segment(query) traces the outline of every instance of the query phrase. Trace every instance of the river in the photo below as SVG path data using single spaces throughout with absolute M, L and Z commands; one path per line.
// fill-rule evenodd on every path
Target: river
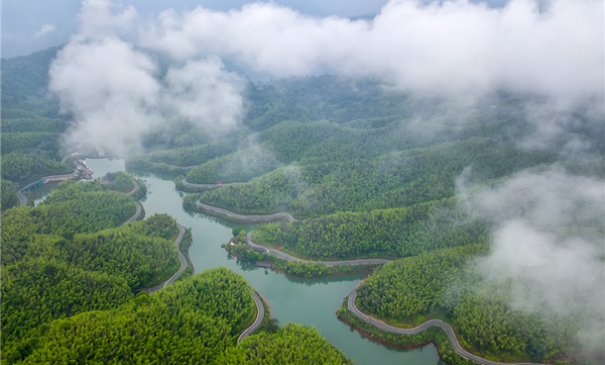
M 145 180 L 148 188 L 148 195 L 141 201 L 147 216 L 156 213 L 166 213 L 172 216 L 185 227 L 192 228 L 193 240 L 189 253 L 197 272 L 214 267 L 227 267 L 245 277 L 247 281 L 265 297 L 270 305 L 274 316 L 283 325 L 290 322 L 313 326 L 329 341 L 359 365 L 399 365 L 403 364 L 420 365 L 443 365 L 433 345 L 428 345 L 421 349 L 405 350 L 389 347 L 370 340 L 338 320 L 335 314 L 345 296 L 354 288 L 365 275 L 362 273 L 339 276 L 315 278 L 299 278 L 281 274 L 233 259 L 220 246 L 232 237 L 231 231 L 236 225 L 203 214 L 187 212 L 182 208 L 182 197 L 186 194 L 175 189 L 175 185 L 171 177 L 137 171 L 130 171 Z M 103 176 L 106 172 L 125 171 L 124 160 L 90 159 L 86 162 L 94 172 L 94 177 Z M 42 194 L 48 194 L 48 186 L 33 191 L 37 198 L 37 204 Z M 254 227 L 244 226 L 249 229 Z

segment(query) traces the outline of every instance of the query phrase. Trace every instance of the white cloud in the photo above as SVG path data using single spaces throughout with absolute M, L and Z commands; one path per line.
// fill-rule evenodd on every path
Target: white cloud
M 158 113 L 160 84 L 155 78 L 157 67 L 151 58 L 145 54 L 135 50 L 133 46 L 116 38 L 107 38 L 99 41 L 81 42 L 73 42 L 64 47 L 53 62 L 50 69 L 50 90 L 56 93 L 60 98 L 63 108 L 72 112 L 78 122 L 67 136 L 67 141 L 71 146 L 89 142 L 96 143 L 104 149 L 116 153 L 123 153 L 138 146 L 140 136 L 160 122 Z
M 400 89 L 414 92 L 416 96 L 440 97 L 461 109 L 470 110 L 467 100 L 481 100 L 481 96 L 499 90 L 541 96 L 546 102 L 526 107 L 527 118 L 536 131 L 520 144 L 532 148 L 564 148 L 569 155 L 583 154 L 591 145 L 580 137 L 564 138 L 577 123 L 573 116 L 587 100 L 600 101 L 588 106 L 593 121 L 603 117 L 604 61 L 603 2 L 599 0 L 510 0 L 503 8 L 490 8 L 485 4 L 459 0 L 428 3 L 412 0 L 393 0 L 387 3 L 373 20 L 357 20 L 335 17 L 312 17 L 273 3 L 251 3 L 241 9 L 222 12 L 198 7 L 191 11 L 180 13 L 170 10 L 163 11 L 157 18 L 142 21 L 134 8 L 117 5 L 108 0 L 85 0 L 80 15 L 80 31 L 71 39 L 83 52 L 90 42 L 101 44 L 111 39 L 129 42 L 133 52 L 147 56 L 152 63 L 159 52 L 169 55 L 175 63 L 161 84 L 161 114 L 167 111 L 178 112 L 180 118 L 199 122 L 213 120 L 211 130 L 218 126 L 237 125 L 242 118 L 241 85 L 235 76 L 219 68 L 220 58 L 228 58 L 246 69 L 275 76 L 302 76 L 326 73 L 348 76 L 374 76 Z M 113 63 L 111 55 L 103 55 L 104 62 Z M 420 119 L 421 129 L 425 127 L 425 121 Z
M 521 92 L 532 92 L 563 97 L 581 97 L 603 92 L 603 2 L 598 0 L 552 0 L 540 11 L 539 2 L 530 0 L 511 0 L 501 9 L 488 8 L 484 3 L 475 4 L 465 0 L 446 1 L 427 4 L 411 0 L 394 0 L 385 5 L 373 21 L 363 20 L 352 21 L 336 17 L 319 18 L 307 16 L 272 3 L 256 3 L 244 6 L 241 10 L 218 12 L 199 7 L 192 11 L 179 14 L 171 10 L 161 13 L 158 23 L 151 23 L 141 32 L 141 45 L 166 52 L 180 60 L 208 54 L 235 58 L 254 69 L 278 76 L 298 76 L 326 72 L 344 75 L 369 75 L 378 76 L 403 88 L 426 93 L 479 93 L 500 88 Z
M 34 38 L 39 38 L 47 34 L 54 32 L 56 29 L 55 25 L 46 23 L 48 24 L 43 24 L 39 30 L 34 34 Z
M 605 272 L 604 268 L 605 250 L 603 243 L 602 227 L 605 220 L 605 186 L 603 181 L 592 178 L 568 175 L 562 168 L 554 167 L 542 172 L 522 172 L 493 188 L 488 188 L 478 191 L 465 189 L 460 178 L 457 191 L 459 202 L 478 219 L 485 221 L 493 227 L 491 253 L 478 261 L 478 271 L 491 281 L 498 283 L 511 282 L 513 291 L 510 307 L 532 313 L 549 313 L 579 315 L 589 321 L 579 334 L 587 346 L 602 346 L 605 315 Z
M 243 114 L 242 84 L 238 77 L 225 71 L 220 60 L 214 57 L 187 61 L 184 66 L 171 66 L 164 77 L 160 79 L 160 70 L 153 56 L 144 50 L 119 37 L 131 30 L 137 15 L 133 7 L 124 8 L 105 0 L 85 0 L 80 15 L 80 30 L 58 54 L 51 64 L 49 89 L 59 96 L 63 109 L 72 112 L 76 121 L 65 137 L 66 144 L 72 148 L 82 143 L 92 143 L 111 153 L 124 154 L 135 152 L 140 148 L 141 137 L 168 119 L 186 120 L 201 127 L 208 133 L 220 133 L 238 125 Z
M 184 67 L 170 67 L 164 79 L 167 85 L 162 99 L 166 106 L 174 111 L 178 116 L 202 127 L 209 132 L 222 132 L 237 126 L 243 117 L 243 99 L 241 95 L 244 87 L 242 80 L 236 75 L 225 71 L 222 62 L 217 57 L 210 57 L 206 59 L 188 61 Z

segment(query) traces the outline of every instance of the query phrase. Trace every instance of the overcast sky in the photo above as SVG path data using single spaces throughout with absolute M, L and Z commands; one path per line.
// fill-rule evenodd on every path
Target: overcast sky
M 81 0 L 2 0 L 2 57 L 7 58 L 24 55 L 53 46 L 59 45 L 67 42 L 70 35 L 77 31 L 77 25 L 76 18 L 81 6 Z M 276 0 L 275 3 L 290 7 L 303 13 L 318 16 L 324 16 L 335 15 L 343 17 L 352 17 L 376 14 L 387 1 L 383 0 Z M 252 2 L 243 0 L 181 0 L 177 1 L 163 0 L 122 0 L 121 4 L 134 6 L 140 15 L 150 17 L 154 16 L 166 9 L 173 8 L 178 11 L 191 10 L 200 5 L 209 9 L 223 11 L 235 8 L 241 8 L 244 4 Z M 485 0 L 490 6 L 501 7 L 507 0 Z M 481 2 L 474 0 L 471 2 Z

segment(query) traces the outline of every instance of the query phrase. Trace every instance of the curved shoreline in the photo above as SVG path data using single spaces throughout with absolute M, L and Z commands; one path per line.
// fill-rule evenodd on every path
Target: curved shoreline
M 268 214 L 244 214 L 236 213 L 227 209 L 214 206 L 203 203 L 198 199 L 195 203 L 197 207 L 209 212 L 221 214 L 233 219 L 243 222 L 248 223 L 267 223 L 285 219 L 291 222 L 296 221 L 300 221 L 292 216 L 291 214 L 283 212 Z
M 154 162 L 150 161 L 148 162 L 152 165 L 163 165 L 180 169 L 185 170 L 190 170 L 201 165 L 204 163 L 194 165 L 182 166 L 164 163 L 165 162 Z
M 266 247 L 253 242 L 251 239 L 251 232 L 246 233 L 246 241 L 249 246 L 256 248 L 265 250 L 265 252 L 284 260 L 295 262 L 298 262 L 310 264 L 318 264 L 327 266 L 331 267 L 338 266 L 343 266 L 348 265 L 348 266 L 368 264 L 385 264 L 393 260 L 381 259 L 360 259 L 354 260 L 332 261 L 321 261 L 304 260 L 283 252 L 276 249 Z
M 179 246 L 183 238 L 186 231 L 185 227 L 177 223 L 177 227 L 179 231 L 174 243 L 177 248 L 178 255 L 181 265 L 177 272 L 168 279 L 158 285 L 151 288 L 145 288 L 141 290 L 149 294 L 164 288 L 165 286 L 175 282 L 181 275 L 185 271 L 188 266 L 187 260 L 180 250 Z
M 403 328 L 392 326 L 365 314 L 358 309 L 355 304 L 355 299 L 358 292 L 354 289 L 349 296 L 347 303 L 348 308 L 351 313 L 360 319 L 382 330 L 396 334 L 413 335 L 420 333 L 431 327 L 438 327 L 445 331 L 452 346 L 457 355 L 468 360 L 484 365 L 547 365 L 549 364 L 526 363 L 504 363 L 485 359 L 467 351 L 460 345 L 453 329 L 449 324 L 441 320 L 433 319 L 427 321 L 414 328 Z
M 18 190 L 17 193 L 20 202 L 20 206 L 26 206 L 28 203 L 28 198 L 24 195 L 24 191 L 41 182 L 45 185 L 48 181 L 57 180 L 61 180 L 67 178 L 71 179 L 73 177 L 80 176 L 80 171 L 77 169 L 73 169 L 73 172 L 69 174 L 53 175 L 46 176 L 26 185 L 26 186 Z M 67 159 L 71 157 L 75 157 L 74 164 L 77 164 L 78 159 L 84 158 L 99 159 L 116 157 L 112 155 L 104 156 L 94 156 L 86 154 L 76 154 L 74 155 L 67 155 L 62 158 L 61 163 L 64 163 Z M 133 179 L 134 189 L 126 194 L 131 194 L 135 192 L 139 186 Z
M 27 190 L 33 186 L 40 183 L 45 184 L 49 181 L 58 180 L 75 177 L 79 175 L 79 171 L 75 168 L 72 173 L 68 174 L 55 175 L 51 175 L 43 177 L 33 182 L 28 184 L 24 187 L 18 190 L 17 193 L 20 202 L 20 206 L 26 206 L 28 202 L 27 198 L 23 192 Z
M 139 184 L 135 181 L 137 180 L 132 179 L 133 187 L 129 191 L 125 192 L 126 194 L 131 195 L 136 192 L 139 188 Z
M 257 307 L 257 315 L 255 320 L 252 325 L 245 329 L 240 335 L 237 340 L 238 345 L 243 339 L 249 335 L 261 325 L 265 314 L 264 307 L 262 302 L 256 293 L 252 290 L 252 296 L 255 303 Z
M 213 189 L 228 185 L 232 183 L 216 184 L 192 183 L 188 182 L 187 182 L 186 178 L 182 178 L 181 182 L 184 186 L 192 188 L 198 188 Z
M 180 263 L 179 269 L 168 279 L 158 285 L 151 288 L 143 288 L 142 291 L 150 294 L 164 288 L 168 285 L 174 283 L 183 273 L 189 265 L 187 259 L 181 251 L 179 247 L 186 231 L 185 227 L 177 223 L 177 227 L 179 232 L 174 241 L 176 247 Z M 237 340 L 238 344 L 260 326 L 264 320 L 265 312 L 264 306 L 258 295 L 252 290 L 252 296 L 257 308 L 257 315 L 253 323 L 241 333 Z M 17 193 L 21 206 L 26 206 L 28 202 L 27 197 L 22 192 L 40 182 L 45 183 L 50 180 L 60 179 L 77 176 L 81 173 L 75 168 L 71 174 L 59 175 L 54 175 L 43 177 L 38 180 L 27 185 L 23 188 L 18 190 Z M 139 219 L 143 211 L 142 206 L 138 201 L 135 201 L 135 214 L 124 222 L 120 227 Z M 108 158 L 113 156 L 92 156 L 84 154 L 69 156 L 65 156 L 61 161 L 63 164 L 68 157 L 75 157 L 76 161 L 81 158 Z M 133 185 L 132 189 L 124 194 L 130 195 L 134 194 L 140 187 L 134 178 L 132 181 Z M 207 184 L 213 187 L 219 187 L 223 185 L 215 185 Z M 188 184 L 184 178 L 183 184 Z M 192 264 L 192 270 L 195 270 Z
M 125 222 L 120 225 L 120 227 L 124 227 L 127 224 L 135 221 L 139 219 L 141 214 L 143 210 L 142 207 L 139 202 L 135 202 L 135 209 L 136 207 L 135 213 L 132 217 L 128 218 Z

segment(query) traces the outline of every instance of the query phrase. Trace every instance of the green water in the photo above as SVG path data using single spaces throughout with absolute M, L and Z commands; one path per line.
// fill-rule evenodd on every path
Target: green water
M 41 185 L 31 190 L 31 192 L 34 196 L 34 205 L 37 206 L 51 193 L 54 187 L 54 185 L 50 184 L 52 185 Z
M 148 195 L 142 202 L 147 216 L 156 213 L 166 213 L 174 217 L 183 226 L 192 228 L 193 240 L 189 253 L 197 273 L 209 268 L 225 266 L 244 276 L 252 286 L 260 292 L 267 300 L 272 309 L 273 316 L 283 324 L 293 322 L 316 327 L 325 338 L 360 365 L 385 365 L 396 364 L 429 365 L 443 364 L 439 359 L 435 348 L 432 344 L 417 350 L 402 350 L 382 345 L 368 339 L 338 320 L 335 314 L 345 296 L 354 288 L 366 274 L 361 274 L 307 279 L 294 277 L 281 274 L 230 258 L 220 246 L 231 238 L 231 230 L 235 225 L 205 215 L 183 211 L 182 198 L 185 194 L 176 190 L 175 185 L 170 177 L 134 171 L 130 171 L 146 181 L 148 188 Z M 105 160 L 91 159 L 86 162 L 94 172 L 94 177 L 102 176 L 107 172 L 125 170 L 123 160 Z

